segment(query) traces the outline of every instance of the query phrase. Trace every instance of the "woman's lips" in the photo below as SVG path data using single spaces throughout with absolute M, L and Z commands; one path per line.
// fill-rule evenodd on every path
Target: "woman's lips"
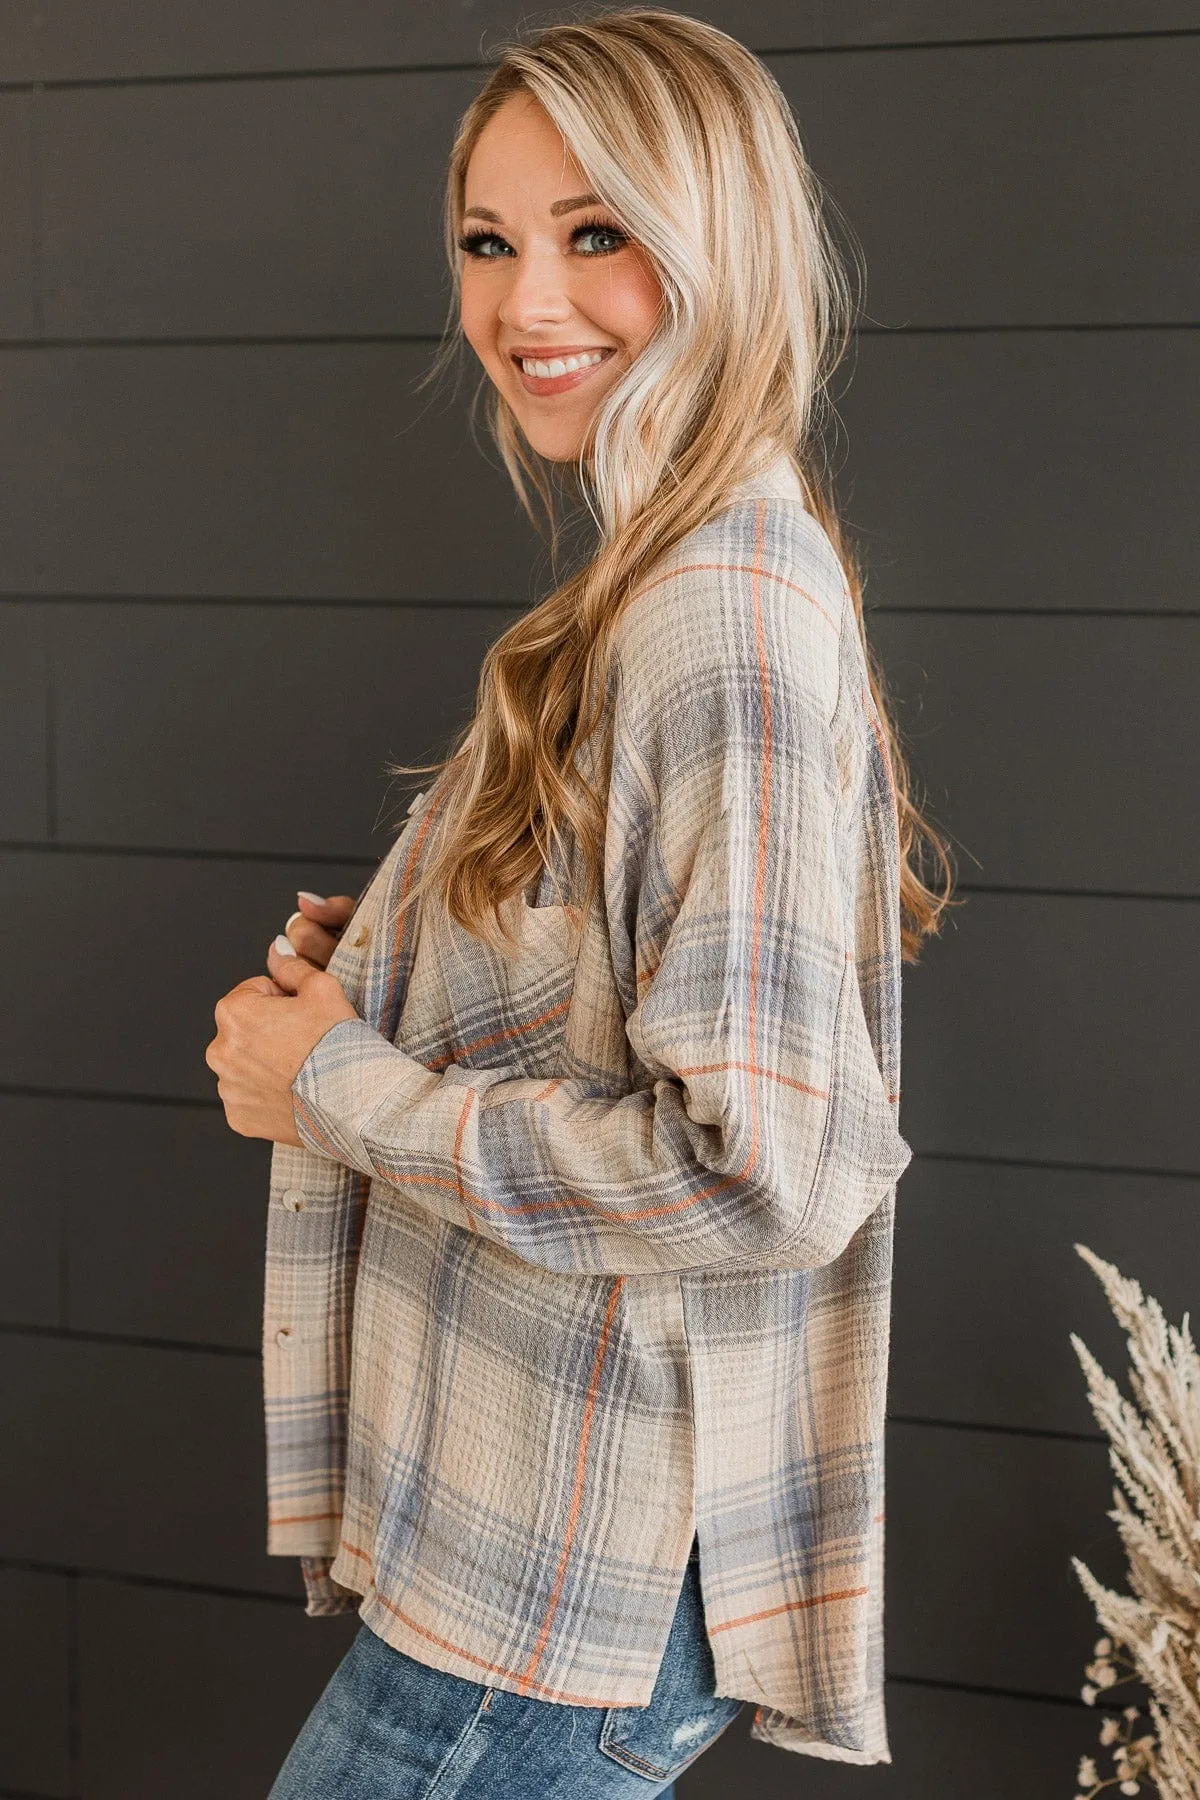
M 519 379 L 526 392 L 536 397 L 550 397 L 576 388 L 603 367 L 614 353 L 613 347 L 602 347 L 601 359 L 557 376 L 541 377 L 527 373 L 519 356 L 513 355 L 512 360 Z M 544 356 L 529 360 L 548 362 L 564 359 L 569 353 L 548 350 Z

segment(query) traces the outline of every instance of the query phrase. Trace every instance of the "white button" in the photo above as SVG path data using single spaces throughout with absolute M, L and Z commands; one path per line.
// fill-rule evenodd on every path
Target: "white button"
M 293 1339 L 293 1333 L 290 1327 L 281 1327 L 276 1333 L 275 1341 L 278 1346 L 282 1348 L 287 1348 L 291 1346 Z
M 289 1211 L 296 1212 L 302 1208 L 305 1203 L 305 1194 L 300 1190 L 292 1188 L 285 1191 L 281 1197 L 281 1204 Z
M 418 804 L 425 796 L 424 790 L 415 795 L 407 809 L 408 814 L 412 814 Z

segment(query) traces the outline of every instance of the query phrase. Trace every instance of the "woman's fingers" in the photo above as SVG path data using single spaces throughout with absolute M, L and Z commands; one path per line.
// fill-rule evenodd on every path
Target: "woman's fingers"
M 341 930 L 354 909 L 355 901 L 351 895 L 325 897 L 302 890 L 296 895 L 301 908 L 292 914 L 284 928 L 284 933 L 299 955 L 323 969 L 327 966 Z
M 326 897 L 301 889 L 297 895 L 304 915 L 329 928 L 341 928 L 353 911 L 356 900 L 350 895 L 340 895 Z

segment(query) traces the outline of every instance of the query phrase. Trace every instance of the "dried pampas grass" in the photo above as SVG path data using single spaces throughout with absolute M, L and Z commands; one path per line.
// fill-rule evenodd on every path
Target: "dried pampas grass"
M 1086 1376 L 1092 1410 L 1110 1442 L 1110 1460 L 1118 1480 L 1111 1512 L 1126 1550 L 1130 1596 L 1106 1589 L 1079 1558 L 1071 1559 L 1107 1636 L 1098 1641 L 1083 1698 L 1093 1705 L 1101 1692 L 1130 1679 L 1146 1685 L 1153 1734 L 1134 1736 L 1135 1707 L 1105 1721 L 1100 1741 L 1114 1753 L 1115 1775 L 1102 1781 L 1091 1758 L 1082 1759 L 1077 1782 L 1091 1795 L 1114 1785 L 1124 1794 L 1137 1794 L 1143 1781 L 1151 1780 L 1168 1800 L 1200 1800 L 1200 1360 L 1185 1316 L 1179 1329 L 1168 1324 L 1158 1303 L 1088 1248 L 1077 1244 L 1074 1248 L 1097 1275 L 1129 1343 L 1129 1381 L 1136 1405 L 1127 1400 L 1075 1333 L 1070 1338 Z

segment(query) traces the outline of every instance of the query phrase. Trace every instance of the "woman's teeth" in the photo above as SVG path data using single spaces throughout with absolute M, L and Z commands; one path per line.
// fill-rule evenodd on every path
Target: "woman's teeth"
M 520 359 L 522 369 L 525 374 L 539 379 L 550 379 L 600 362 L 606 353 L 598 350 L 592 352 L 544 361 L 524 358 Z

